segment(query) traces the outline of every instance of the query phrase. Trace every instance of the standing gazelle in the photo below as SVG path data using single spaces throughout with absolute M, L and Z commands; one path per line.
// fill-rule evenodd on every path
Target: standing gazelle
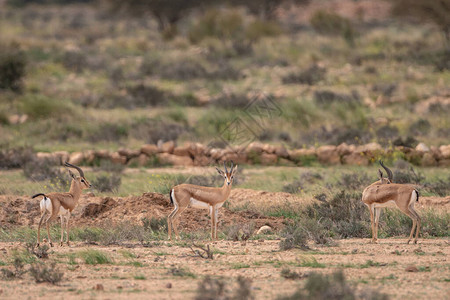
M 69 173 L 72 178 L 71 184 L 69 192 L 63 193 L 51 193 L 47 194 L 39 193 L 31 197 L 35 198 L 39 196 L 44 196 L 40 203 L 41 216 L 38 227 L 37 246 L 40 244 L 40 229 L 43 222 L 46 224 L 48 238 L 50 246 L 53 246 L 50 235 L 49 228 L 49 222 L 60 216 L 61 220 L 61 238 L 60 245 L 63 246 L 64 224 L 66 229 L 66 237 L 67 245 L 69 245 L 69 219 L 71 213 L 76 206 L 83 190 L 91 187 L 91 184 L 87 181 L 81 168 L 66 162 L 65 167 L 73 168 L 77 170 L 80 176 L 79 177 L 75 175 L 68 169 Z
M 409 238 L 407 242 L 408 244 L 412 239 L 415 227 L 417 226 L 414 243 L 417 243 L 421 223 L 421 219 L 417 212 L 414 209 L 414 205 L 419 199 L 419 192 L 411 184 L 398 184 L 392 183 L 393 177 L 392 171 L 380 162 L 381 165 L 386 171 L 388 178 L 383 178 L 383 174 L 381 170 L 378 169 L 380 180 L 373 183 L 364 189 L 362 196 L 363 203 L 367 205 L 370 211 L 371 224 L 372 230 L 372 243 L 377 243 L 378 229 L 378 224 L 382 208 L 387 206 L 391 203 L 395 203 L 399 210 L 411 218 L 413 222 Z
M 170 192 L 170 198 L 175 207 L 168 217 L 168 231 L 169 239 L 172 239 L 172 227 L 177 238 L 179 237 L 176 220 L 188 206 L 201 209 L 209 209 L 211 220 L 211 240 L 217 239 L 218 210 L 224 203 L 227 199 L 230 193 L 234 176 L 237 170 L 237 164 L 235 167 L 232 161 L 231 164 L 231 168 L 229 172 L 224 161 L 224 166 L 225 172 L 217 168 L 216 169 L 221 176 L 224 177 L 224 183 L 222 187 L 207 187 L 189 184 L 181 184 L 172 188 Z

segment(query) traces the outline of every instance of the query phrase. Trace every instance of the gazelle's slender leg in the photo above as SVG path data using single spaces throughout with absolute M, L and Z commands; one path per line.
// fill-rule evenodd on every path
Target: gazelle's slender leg
M 370 216 L 371 222 L 372 234 L 372 238 L 371 242 L 374 243 L 376 242 L 375 238 L 374 221 L 374 208 L 372 204 L 370 207 L 369 205 Z
M 172 217 L 173 226 L 174 224 L 176 225 L 172 227 L 174 228 L 173 229 L 173 230 L 177 239 L 179 239 L 179 233 L 177 227 L 177 219 L 181 214 L 187 207 L 179 207 L 175 213 Z
M 379 220 L 381 213 L 382 208 L 375 208 L 375 240 L 378 240 L 378 230 Z
M 414 206 L 413 204 L 408 207 L 410 212 L 415 216 L 417 224 L 416 231 L 415 239 L 414 240 L 415 245 L 417 242 L 418 237 L 421 223 L 421 219 L 417 212 L 415 211 Z M 411 237 L 410 238 L 411 240 Z
M 216 215 L 216 211 L 212 206 L 211 208 L 211 239 L 214 240 L 215 238 L 215 225 Z
M 407 242 L 408 245 L 413 236 L 414 231 L 417 223 L 416 218 L 416 216 L 410 211 L 408 207 L 398 206 L 399 210 L 411 218 L 413 223 L 412 226 L 409 238 Z
M 67 244 L 69 247 L 69 226 L 70 212 L 67 213 L 66 226 L 66 238 Z
M 217 241 L 217 231 L 218 215 L 218 208 L 215 208 L 215 228 L 214 226 L 215 234 L 215 238 Z
M 176 204 L 174 210 L 170 213 L 167 219 L 168 227 L 168 231 L 169 239 L 173 238 L 172 237 L 173 220 L 173 216 L 175 215 L 178 210 L 178 206 Z
M 39 247 L 40 243 L 40 229 L 44 218 L 46 214 L 46 212 L 45 210 L 41 216 L 38 227 L 37 242 L 37 247 Z
M 47 231 L 49 243 L 52 248 L 53 246 L 53 242 L 52 244 L 51 237 L 49 227 L 49 221 L 51 218 L 51 216 L 47 218 L 45 222 L 46 224 Z
M 63 246 L 64 230 L 64 215 L 62 214 L 60 215 L 61 227 L 61 231 L 60 246 Z

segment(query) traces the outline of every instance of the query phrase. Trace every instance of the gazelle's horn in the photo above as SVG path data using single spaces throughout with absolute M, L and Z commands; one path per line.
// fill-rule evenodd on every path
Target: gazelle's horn
M 81 177 L 84 177 L 84 173 L 82 169 L 77 166 L 71 164 L 67 162 L 65 162 L 65 166 L 68 167 L 75 168 L 79 173 Z
M 233 170 L 234 166 L 234 163 L 231 159 L 231 167 L 230 174 Z
M 393 174 L 391 170 L 383 164 L 383 163 L 380 159 L 380 164 L 385 170 L 388 176 L 388 178 L 392 183 L 393 179 Z
M 228 173 L 226 165 L 226 161 L 223 162 L 224 166 L 225 172 Z

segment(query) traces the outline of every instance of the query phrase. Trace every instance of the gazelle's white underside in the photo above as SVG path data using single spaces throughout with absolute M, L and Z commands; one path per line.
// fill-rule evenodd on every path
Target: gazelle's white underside
M 394 207 L 395 206 L 395 202 L 394 200 L 390 200 L 384 203 L 374 203 L 373 207 L 374 206 L 376 208 L 390 207 Z
M 207 203 L 203 202 L 191 197 L 190 200 L 190 206 L 194 208 L 203 209 L 209 209 L 210 207 L 211 206 Z

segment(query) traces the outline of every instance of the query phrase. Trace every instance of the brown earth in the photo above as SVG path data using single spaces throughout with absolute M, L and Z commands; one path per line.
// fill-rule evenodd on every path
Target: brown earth
M 165 218 L 173 209 L 168 196 L 156 193 L 145 193 L 140 196 L 118 197 L 97 197 L 92 194 L 83 194 L 72 215 L 70 222 L 71 226 L 100 226 L 106 224 L 125 222 L 140 224 L 143 217 Z M 232 190 L 227 206 L 231 208 L 236 207 L 243 207 L 247 209 L 235 212 L 225 207 L 220 208 L 219 228 L 235 224 L 252 222 L 257 227 L 268 225 L 275 229 L 281 229 L 283 219 L 265 216 L 255 211 L 255 207 L 267 209 L 274 207 L 282 207 L 286 204 L 305 204 L 311 201 L 288 193 L 259 191 L 238 188 Z M 39 208 L 39 200 L 25 196 L 3 195 L 0 198 L 0 226 L 6 228 L 16 226 L 37 226 L 40 217 Z M 210 221 L 208 211 L 189 208 L 180 219 L 180 227 L 189 232 L 209 228 Z M 450 196 L 446 197 L 420 197 L 418 208 L 432 207 L 450 211 Z
M 368 240 L 358 239 L 339 240 L 336 247 L 321 247 L 311 244 L 312 251 L 291 250 L 279 251 L 279 240 L 265 240 L 241 242 L 224 241 L 212 242 L 206 241 L 215 252 L 213 260 L 206 260 L 195 255 L 186 242 L 153 242 L 144 247 L 137 242 L 120 246 L 101 246 L 75 242 L 69 246 L 51 248 L 49 261 L 56 261 L 59 269 L 64 272 L 64 280 L 56 286 L 46 283 L 37 284 L 28 272 L 22 278 L 9 281 L 0 280 L 0 299 L 28 298 L 33 299 L 127 299 L 194 299 L 198 285 L 206 275 L 223 277 L 229 290 L 236 287 L 236 278 L 240 275 L 252 280 L 252 292 L 256 299 L 275 299 L 279 296 L 292 294 L 299 286 L 303 286 L 305 279 L 287 280 L 279 274 L 284 267 L 305 275 L 311 272 L 331 273 L 341 268 L 348 279 L 360 293 L 370 290 L 388 294 L 394 299 L 442 299 L 449 298 L 450 265 L 448 261 L 449 241 L 444 239 L 420 239 L 418 245 L 407 245 L 404 238 L 380 239 L 380 244 L 369 244 Z M 155 193 L 147 193 L 140 196 L 120 197 L 97 197 L 87 194 L 82 196 L 71 220 L 72 226 L 91 226 L 126 221 L 140 223 L 142 217 L 165 217 L 172 209 L 167 196 Z M 39 201 L 25 196 L 2 195 L 0 199 L 0 227 L 29 226 L 35 228 L 39 217 Z M 241 206 L 247 203 L 267 203 L 300 202 L 304 200 L 294 195 L 241 189 L 234 189 L 229 201 L 231 206 Z M 248 211 L 233 212 L 223 206 L 221 210 L 221 229 L 230 224 L 254 222 L 256 226 L 268 224 L 276 229 L 282 226 L 282 219 L 267 217 Z M 207 211 L 191 209 L 183 214 L 180 227 L 186 231 L 209 230 L 209 218 Z M 111 264 L 87 265 L 78 253 L 86 249 L 103 251 L 114 260 Z M 1 242 L 0 247 L 0 263 L 10 263 L 15 249 L 24 249 L 24 244 L 17 242 Z M 448 210 L 450 203 L 450 197 L 420 197 L 419 208 L 433 207 Z M 176 268 L 183 268 L 193 273 L 194 277 L 174 275 Z M 70 262 L 69 256 L 75 257 L 75 262 Z M 14 269 L 9 264 L 1 268 Z M 126 255 L 124 251 L 132 252 L 132 256 Z
M 393 299 L 444 299 L 449 297 L 449 289 L 450 267 L 448 257 L 450 253 L 448 241 L 441 239 L 420 240 L 419 245 L 406 245 L 404 239 L 382 239 L 378 245 L 369 244 L 368 240 L 356 239 L 341 240 L 337 247 L 321 247 L 311 251 L 292 250 L 288 251 L 279 251 L 278 241 L 255 241 L 241 242 L 221 241 L 209 243 L 216 252 L 213 260 L 207 260 L 194 255 L 192 250 L 185 245 L 167 242 L 156 244 L 151 248 L 145 248 L 138 244 L 128 246 L 127 252 L 132 254 L 135 258 L 127 258 L 124 247 L 115 246 L 105 247 L 75 243 L 70 247 L 56 247 L 51 250 L 49 261 L 56 260 L 58 268 L 64 272 L 63 281 L 56 285 L 45 283 L 37 284 L 28 272 L 23 278 L 10 281 L 0 280 L 0 299 L 7 299 L 194 299 L 200 281 L 207 275 L 224 278 L 228 291 L 237 286 L 235 279 L 240 275 L 252 280 L 252 292 L 256 299 L 275 299 L 280 296 L 292 294 L 298 287 L 303 286 L 305 279 L 289 280 L 280 276 L 282 268 L 287 268 L 305 275 L 311 272 L 331 273 L 341 268 L 349 282 L 356 285 L 356 290 L 362 293 L 372 290 L 387 294 Z M 77 253 L 87 249 L 96 249 L 110 256 L 113 260 L 112 264 L 90 265 L 85 263 Z M 24 247 L 18 243 L 0 243 L 0 252 L 3 261 L 10 259 L 13 249 Z M 177 268 L 183 268 L 195 277 L 174 275 Z M 69 263 L 69 255 L 76 257 L 75 262 Z M 319 264 L 307 266 L 315 260 Z M 141 265 L 132 265 L 138 261 Z

